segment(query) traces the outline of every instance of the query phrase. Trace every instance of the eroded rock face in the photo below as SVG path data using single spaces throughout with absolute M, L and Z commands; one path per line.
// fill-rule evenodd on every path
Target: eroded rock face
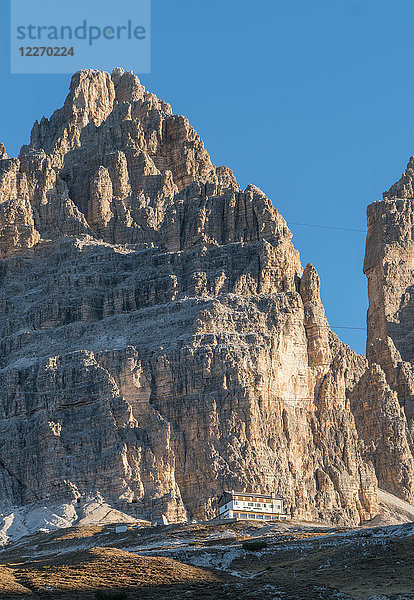
M 39 242 L 40 238 L 39 232 L 35 228 L 34 224 L 32 207 L 28 201 L 24 199 L 15 199 L 4 202 L 0 204 L 0 258 L 4 258 L 12 255 L 15 251 L 26 248 L 30 248 Z
M 414 227 L 413 187 L 413 157 L 407 167 L 400 180 L 385 193 L 383 201 L 375 202 L 368 207 L 368 230 L 364 268 L 368 281 L 369 308 L 368 313 L 367 356 L 372 366 L 371 377 L 365 376 L 360 385 L 361 404 L 367 411 L 369 406 L 380 414 L 379 425 L 374 426 L 375 433 L 371 435 L 373 427 L 361 427 L 364 438 L 369 430 L 370 452 L 376 465 L 377 476 L 387 490 L 393 492 L 414 503 L 414 446 L 413 442 L 414 424 L 414 267 L 413 235 Z
M 4 144 L 0 143 L 0 160 L 3 160 L 8 158 L 8 157 Z
M 285 221 L 259 189 L 251 185 L 241 191 L 230 169 L 213 165 L 203 143 L 186 118 L 172 114 L 171 107 L 146 91 L 136 76 L 117 68 L 112 74 L 88 70 L 75 74 L 64 107 L 34 126 L 30 142 L 17 159 L 0 159 L 1 264 L 0 269 L 0 497 L 14 502 L 66 498 L 98 493 L 132 515 L 152 518 L 164 514 L 171 520 L 214 516 L 214 497 L 224 488 L 282 493 L 291 515 L 357 524 L 377 512 L 375 452 L 369 450 L 369 416 L 352 408 L 360 389 L 376 380 L 365 358 L 355 354 L 331 332 L 319 297 L 320 280 L 312 264 L 303 270 Z M 400 492 L 410 471 L 400 473 Z M 409 455 L 409 447 L 401 445 L 398 456 Z
M 378 364 L 372 363 L 351 393 L 351 407 L 357 424 L 359 436 L 361 440 L 364 456 L 374 464 L 378 480 L 379 487 L 388 491 L 393 490 L 396 495 L 409 501 L 413 502 L 412 483 L 414 479 L 414 470 L 413 447 L 408 421 L 399 401 L 397 393 L 391 389 L 381 368 Z

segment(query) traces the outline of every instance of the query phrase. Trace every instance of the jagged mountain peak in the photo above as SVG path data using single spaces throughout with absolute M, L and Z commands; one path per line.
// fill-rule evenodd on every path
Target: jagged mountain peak
M 411 156 L 405 170 L 402 174 L 400 179 L 387 191 L 383 193 L 384 200 L 397 198 L 404 199 L 414 199 L 414 190 L 413 186 L 414 178 L 414 156 Z
M 394 491 L 409 498 L 406 418 L 395 411 L 395 397 L 365 358 L 355 354 L 331 332 L 320 298 L 320 279 L 311 263 L 303 270 L 287 224 L 263 192 L 252 184 L 242 191 L 230 169 L 215 166 L 196 131 L 185 117 L 174 115 L 169 105 L 146 91 L 134 74 L 118 69 L 111 73 L 89 70 L 74 74 L 64 106 L 33 127 L 31 141 L 15 159 L 0 160 L 0 497 L 11 503 L 44 502 L 73 502 L 98 495 L 130 515 L 149 517 L 163 514 L 174 520 L 214 515 L 216 496 L 225 488 L 283 494 L 289 514 L 341 523 L 357 523 L 374 516 L 377 509 L 377 476 Z M 368 435 L 375 431 L 375 414 L 371 405 L 357 404 L 359 394 L 379 393 L 385 426 L 395 429 L 385 454 L 406 461 L 393 485 L 387 475 L 383 449 L 369 444 Z
M 8 159 L 9 158 L 6 151 L 4 144 L 0 143 L 0 160 Z

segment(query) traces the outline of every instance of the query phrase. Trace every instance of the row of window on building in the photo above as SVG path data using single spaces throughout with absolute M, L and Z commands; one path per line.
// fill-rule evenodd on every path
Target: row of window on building
M 284 515 L 266 515 L 260 514 L 246 513 L 242 513 L 234 512 L 233 514 L 233 518 L 238 519 L 246 519 L 267 520 L 272 520 L 277 521 L 284 517 Z
M 273 505 L 271 504 L 257 502 L 253 502 L 239 501 L 235 500 L 234 502 L 234 506 L 241 506 L 248 507 L 253 509 L 257 508 L 271 510 L 273 509 Z M 278 509 L 280 509 L 281 508 L 280 503 L 275 503 L 274 507 Z M 227 508 L 227 504 L 225 507 Z

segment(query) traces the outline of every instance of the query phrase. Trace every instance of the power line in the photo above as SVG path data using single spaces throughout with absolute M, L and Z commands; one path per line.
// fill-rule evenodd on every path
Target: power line
M 303 226 L 322 228 L 327 229 L 331 229 L 345 231 L 358 232 L 367 234 L 367 230 L 348 228 L 333 226 L 321 225 L 305 223 L 295 222 L 291 221 L 287 221 L 289 224 Z
M 360 327 L 344 326 L 330 325 L 331 328 L 338 329 L 343 329 L 360 330 L 364 330 L 364 331 L 368 328 L 364 327 Z M 328 325 L 327 327 L 329 327 Z
M 366 331 L 368 327 L 352 326 L 340 326 L 332 324 L 306 323 L 304 319 L 304 321 L 293 321 L 290 323 L 297 325 L 302 325 L 304 328 L 312 326 L 320 328 L 326 328 L 330 330 L 335 329 L 343 329 L 362 330 Z

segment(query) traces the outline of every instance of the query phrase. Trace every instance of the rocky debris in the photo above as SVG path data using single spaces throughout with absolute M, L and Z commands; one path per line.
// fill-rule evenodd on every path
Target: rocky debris
M 395 525 L 405 523 L 409 523 L 409 527 L 413 533 L 414 513 L 414 506 L 383 490 L 378 489 L 379 513 L 372 521 L 367 524 L 369 526 L 376 526 Z M 394 530 L 397 535 L 410 535 L 406 527 Z
M 322 598 L 329 600 L 360 598 L 399 598 L 406 600 L 413 595 L 407 592 L 413 588 L 413 571 L 407 557 L 411 554 L 413 545 L 413 522 L 386 527 L 338 528 L 296 521 L 264 525 L 254 522 L 189 523 L 155 526 L 143 523 L 112 525 L 77 526 L 63 531 L 43 531 L 10 544 L 0 551 L 0 597 L 17 600 L 19 592 L 34 593 L 52 589 L 56 598 L 84 599 L 86 590 L 106 589 L 106 594 L 126 593 L 149 599 L 159 595 L 160 588 L 163 597 L 174 598 L 184 597 L 212 599 L 236 595 L 240 598 L 296 600 L 300 598 Z M 380 497 L 390 506 L 401 505 L 412 516 L 413 507 L 380 490 Z
M 379 385 L 379 395 L 388 393 L 387 382 L 370 372 L 367 360 L 355 354 L 331 332 L 319 297 L 320 280 L 312 264 L 303 270 L 285 221 L 262 191 L 251 184 L 242 191 L 229 168 L 214 166 L 199 136 L 185 117 L 174 115 L 170 106 L 146 91 L 134 74 L 116 68 L 112 74 L 89 70 L 74 74 L 65 106 L 33 126 L 30 145 L 23 147 L 18 158 L 7 159 L 4 150 L 0 164 L 1 258 L 0 285 L 0 497 L 14 504 L 70 502 L 100 493 L 105 502 L 130 516 L 173 521 L 214 516 L 217 496 L 224 488 L 280 493 L 291 515 L 343 523 L 361 523 L 378 513 L 376 463 L 385 465 L 389 457 L 409 457 L 409 443 L 404 423 L 389 430 L 395 438 L 384 448 L 368 448 L 375 415 L 355 410 L 352 400 L 362 387 Z M 411 471 L 407 462 L 392 490 L 405 497 Z M 389 481 L 380 467 L 379 475 L 385 486 Z M 410 376 L 402 368 L 399 381 Z
M 75 527 L 105 526 L 112 524 L 127 523 L 131 525 L 144 524 L 149 525 L 149 522 L 140 521 L 108 505 L 99 494 L 95 497 L 79 497 L 68 503 L 56 504 L 50 503 L 30 503 L 23 507 L 21 506 L 3 505 L 0 510 L 0 547 L 15 542 L 23 537 L 37 533 L 48 532 Z

